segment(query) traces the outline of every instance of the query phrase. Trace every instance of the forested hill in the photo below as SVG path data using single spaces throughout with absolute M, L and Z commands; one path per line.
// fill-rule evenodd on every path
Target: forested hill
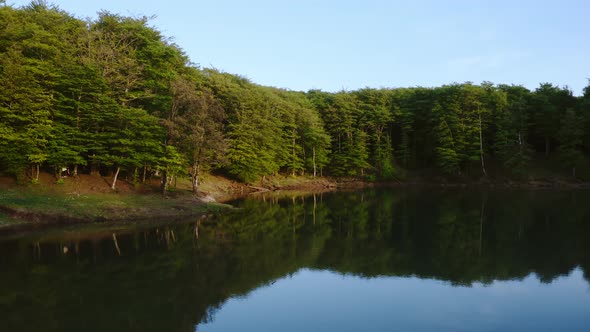
M 257 85 L 242 77 L 199 67 L 191 63 L 181 49 L 148 23 L 147 18 L 131 18 L 103 12 L 94 21 L 83 21 L 40 0 L 22 8 L 0 6 L 0 172 L 28 181 L 37 179 L 40 170 L 110 174 L 116 179 L 122 175 L 140 181 L 157 173 L 166 185 L 175 176 L 188 176 L 195 180 L 195 191 L 199 172 L 216 170 L 249 183 L 275 173 L 365 177 L 369 179 L 401 179 L 407 174 L 425 174 L 458 179 L 500 176 L 522 178 L 541 165 L 567 176 L 590 180 L 590 84 L 582 97 L 575 97 L 569 89 L 544 82 L 533 92 L 521 86 L 465 83 L 432 88 L 365 89 L 330 93 L 320 91 L 298 92 Z

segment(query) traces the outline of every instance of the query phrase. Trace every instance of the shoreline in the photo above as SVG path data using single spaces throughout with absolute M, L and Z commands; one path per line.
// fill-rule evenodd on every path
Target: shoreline
M 377 187 L 406 188 L 410 187 L 415 188 L 454 188 L 467 189 L 471 188 L 486 189 L 503 189 L 507 190 L 516 189 L 531 190 L 554 189 L 590 189 L 590 182 L 581 182 L 551 181 L 503 182 L 505 181 L 471 182 L 445 182 L 423 181 L 388 181 L 378 182 L 356 181 L 350 181 L 338 182 L 338 189 L 349 188 L 366 188 Z
M 260 183 L 256 186 L 232 182 L 228 184 L 215 179 L 208 183 L 198 197 L 193 195 L 184 188 L 165 196 L 151 192 L 129 190 L 125 192 L 88 191 L 82 194 L 68 192 L 57 186 L 49 185 L 40 188 L 9 186 L 0 194 L 0 234 L 56 226 L 65 226 L 79 224 L 137 224 L 141 223 L 154 224 L 164 219 L 168 222 L 197 218 L 227 211 L 234 207 L 224 203 L 253 194 L 288 192 L 306 194 L 304 193 L 356 190 L 366 188 L 407 188 L 415 189 L 426 188 L 449 189 L 524 190 L 571 190 L 590 189 L 590 182 L 542 181 L 535 180 L 526 182 L 508 181 L 441 182 L 429 181 L 393 181 L 371 182 L 353 178 L 333 179 L 329 178 L 283 177 L 277 176 Z M 105 178 L 99 178 L 103 181 L 107 182 Z

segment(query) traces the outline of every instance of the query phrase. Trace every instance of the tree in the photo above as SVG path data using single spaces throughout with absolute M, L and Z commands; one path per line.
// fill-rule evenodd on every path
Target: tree
M 328 161 L 330 138 L 325 132 L 323 123 L 318 112 L 304 93 L 277 89 L 272 91 L 281 99 L 281 106 L 283 113 L 284 130 L 286 131 L 286 140 L 290 142 L 290 150 L 287 167 L 292 174 L 310 172 L 315 178 Z
M 566 112 L 564 117 L 561 122 L 561 126 L 558 135 L 559 142 L 560 144 L 558 150 L 559 156 L 564 165 L 571 168 L 573 177 L 576 178 L 576 167 L 581 163 L 583 156 L 581 149 L 583 133 L 582 125 L 583 125 L 581 117 L 573 110 L 569 108 Z
M 437 158 L 437 163 L 443 172 L 450 175 L 458 174 L 460 170 L 459 163 L 460 159 L 455 146 L 455 141 L 451 129 L 440 105 L 441 104 L 436 104 L 433 113 L 439 117 L 438 121 L 438 125 L 436 129 L 435 134 L 438 143 L 436 148 Z
M 214 70 L 207 70 L 210 86 L 216 97 L 220 100 L 227 117 L 226 136 L 228 140 L 227 157 L 227 170 L 233 176 L 245 182 L 252 182 L 263 178 L 267 175 L 276 174 L 282 167 L 287 166 L 292 149 L 292 140 L 289 140 L 289 135 L 293 135 L 293 127 L 288 122 L 289 114 L 284 102 L 272 89 L 256 86 L 245 79 L 237 76 L 221 73 Z
M 317 177 L 319 168 L 321 174 L 321 169 L 326 166 L 329 160 L 329 154 L 330 136 L 325 133 L 323 125 L 317 114 L 309 117 L 305 117 L 301 119 L 302 123 L 299 128 L 300 128 L 301 132 L 300 136 L 302 140 L 305 153 L 305 165 L 311 170 L 313 177 Z
M 400 143 L 398 149 L 398 155 L 404 167 L 408 167 L 413 159 L 414 155 L 412 149 L 411 137 L 414 130 L 413 126 L 414 122 L 414 114 L 406 110 L 407 109 L 402 110 L 398 108 L 394 112 L 398 114 L 397 118 L 399 119 L 400 129 Z
M 560 127 L 561 120 L 567 109 L 575 107 L 576 101 L 571 92 L 567 87 L 563 88 L 547 83 L 543 83 L 535 91 L 531 102 L 533 126 L 534 132 L 544 143 L 544 147 L 545 157 L 549 157 L 551 150 L 552 142 L 556 141 Z
M 185 166 L 186 162 L 183 158 L 181 154 L 177 151 L 175 147 L 170 145 L 166 145 L 165 150 L 163 155 L 160 159 L 158 163 L 158 169 L 164 173 L 161 180 L 161 186 L 162 194 L 164 195 L 168 192 L 170 184 L 173 178 L 179 174 L 182 174 L 185 170 Z
M 528 107 L 531 94 L 529 90 L 521 86 L 516 86 L 500 85 L 499 89 L 505 93 L 507 97 L 507 107 L 503 110 L 497 111 L 494 116 L 494 122 L 496 129 L 494 140 L 494 150 L 499 160 L 507 171 L 521 178 L 525 177 L 528 169 L 528 164 L 531 158 L 532 150 L 527 142 L 529 121 Z
M 203 169 L 218 166 L 223 163 L 226 144 L 222 131 L 222 123 L 225 117 L 224 111 L 218 101 L 214 99 L 212 93 L 206 89 L 202 91 L 197 91 L 195 82 L 185 78 L 179 78 L 172 83 L 173 103 L 180 113 L 173 120 L 172 124 L 175 128 L 171 138 L 171 143 L 184 155 L 184 159 L 189 162 L 189 173 L 192 179 L 192 189 L 194 194 L 198 193 L 199 177 L 200 173 Z
M 467 136 L 467 156 L 467 160 L 475 161 L 479 161 L 481 165 L 482 175 L 487 176 L 485 164 L 485 148 L 484 143 L 485 137 L 484 133 L 487 129 L 489 118 L 491 114 L 489 107 L 486 102 L 486 89 L 490 90 L 493 88 L 485 83 L 483 87 L 478 87 L 471 84 L 464 84 L 462 87 L 462 94 L 461 99 L 464 118 L 464 123 Z
M 162 154 L 161 132 L 162 132 L 158 119 L 146 113 L 145 110 L 121 106 L 114 104 L 110 107 L 108 119 L 115 122 L 108 124 L 101 136 L 101 140 L 106 143 L 107 147 L 103 154 L 97 157 L 103 164 L 114 168 L 114 174 L 111 188 L 115 190 L 118 177 L 121 170 L 134 171 L 145 164 L 147 159 L 146 155 L 158 157 Z
M 377 177 L 381 179 L 388 179 L 393 177 L 394 173 L 393 147 L 391 140 L 391 130 L 395 115 L 391 111 L 391 104 L 390 93 L 386 90 L 362 89 L 355 93 L 359 102 L 358 108 L 361 114 L 358 115 L 359 121 L 359 126 L 367 133 L 370 149 L 369 157 L 367 163 L 372 165 L 376 172 Z
M 583 142 L 584 152 L 586 153 L 590 152 L 590 78 L 588 81 L 588 85 L 584 88 L 583 92 L 583 96 L 581 98 L 579 105 L 579 114 L 581 115 L 584 122 L 584 128 L 583 126 L 584 135 Z
M 0 123 L 3 123 L 0 127 L 0 139 L 6 143 L 6 148 L 0 152 L 0 157 L 7 166 L 9 172 L 20 178 L 28 165 L 32 166 L 31 176 L 34 181 L 38 181 L 40 165 L 46 160 L 48 155 L 46 150 L 48 142 L 51 136 L 53 122 L 50 117 L 50 111 L 52 100 L 51 94 L 43 87 L 45 81 L 51 72 L 44 68 L 46 63 L 33 59 L 29 59 L 24 56 L 23 51 L 18 49 L 18 45 L 14 45 L 8 52 L 0 55 Z

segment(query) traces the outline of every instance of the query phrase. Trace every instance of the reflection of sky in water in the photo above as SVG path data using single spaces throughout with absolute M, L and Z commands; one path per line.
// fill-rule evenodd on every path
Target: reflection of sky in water
M 198 326 L 198 331 L 515 331 L 590 331 L 590 291 L 581 270 L 576 269 L 569 276 L 556 279 L 550 284 L 541 284 L 536 276 L 531 275 L 520 281 L 496 281 L 489 285 L 475 284 L 471 287 L 454 287 L 445 282 L 412 278 L 383 278 L 365 279 L 326 272 L 304 269 L 267 287 L 257 289 L 244 298 L 235 298 L 227 301 L 215 315 L 211 323 Z

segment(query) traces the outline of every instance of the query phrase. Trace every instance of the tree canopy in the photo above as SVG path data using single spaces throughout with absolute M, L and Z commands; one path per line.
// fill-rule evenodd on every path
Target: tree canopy
M 7 5 L 0 7 L 0 172 L 25 180 L 37 180 L 40 169 L 58 173 L 62 170 L 113 175 L 113 190 L 119 175 L 139 181 L 156 174 L 161 177 L 164 190 L 173 177 L 186 176 L 191 178 L 196 193 L 200 171 L 216 170 L 242 181 L 253 182 L 278 173 L 356 177 L 379 180 L 403 179 L 408 173 L 475 178 L 498 175 L 521 178 L 540 167 L 565 175 L 590 180 L 588 157 L 590 150 L 590 84 L 582 97 L 575 97 L 568 88 L 543 83 L 533 92 L 521 86 L 465 83 L 429 88 L 364 89 L 331 93 L 318 90 L 303 92 L 260 86 L 243 77 L 194 65 L 177 45 L 173 44 L 143 17 L 136 18 L 101 12 L 95 20 L 83 21 L 43 1 L 34 1 L 21 9 Z

